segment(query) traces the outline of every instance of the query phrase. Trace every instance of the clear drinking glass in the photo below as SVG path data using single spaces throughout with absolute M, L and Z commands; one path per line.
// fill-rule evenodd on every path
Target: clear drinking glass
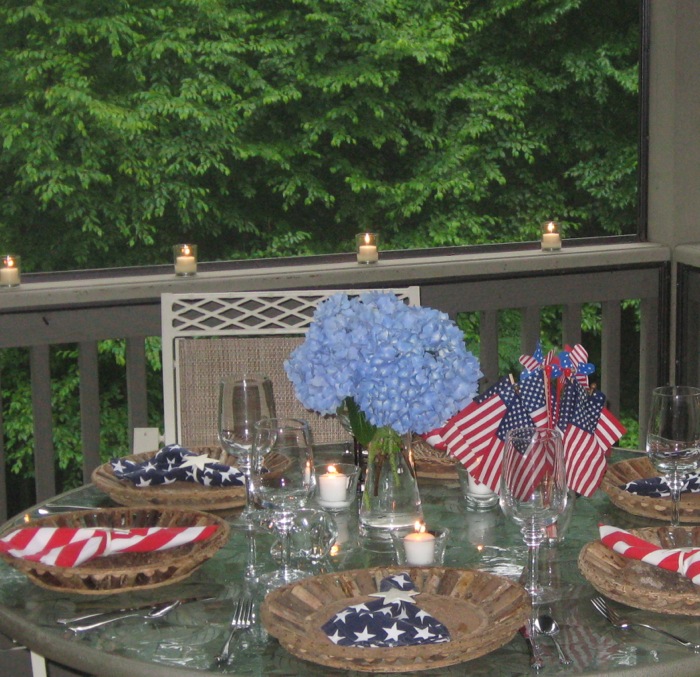
M 315 487 L 315 477 L 311 439 L 308 422 L 297 419 L 273 419 L 259 420 L 255 425 L 255 434 L 252 449 L 250 483 L 252 500 L 257 507 L 271 512 L 273 525 L 280 539 L 282 561 L 281 568 L 272 574 L 261 576 L 258 580 L 270 589 L 310 575 L 306 572 L 290 568 L 290 547 L 289 536 L 296 510 L 306 506 Z
M 219 439 L 223 450 L 237 457 L 237 467 L 246 477 L 246 506 L 239 519 L 240 524 L 250 526 L 252 508 L 249 494 L 251 451 L 254 435 L 254 425 L 259 419 L 275 417 L 275 408 L 272 385 L 268 377 L 259 373 L 243 373 L 224 378 L 220 381 L 218 428 Z
M 529 561 L 526 588 L 532 599 L 532 613 L 529 623 L 529 634 L 533 650 L 533 667 L 541 667 L 542 659 L 536 638 L 535 623 L 538 604 L 550 601 L 555 597 L 554 591 L 544 589 L 538 582 L 539 547 L 545 537 L 545 528 L 555 522 L 565 509 L 567 501 L 567 490 L 565 474 L 565 460 L 562 433 L 556 428 L 523 427 L 510 430 L 506 436 L 502 467 L 500 503 L 504 513 L 520 526 L 524 542 L 528 547 Z
M 538 549 L 545 536 L 545 528 L 556 521 L 565 509 L 567 501 L 563 439 L 561 432 L 555 428 L 524 427 L 507 431 L 502 468 L 500 504 L 505 514 L 519 525 L 530 555 L 529 580 L 526 586 L 528 592 L 537 602 L 544 594 L 537 581 L 537 565 Z
M 700 388 L 685 386 L 663 386 L 653 390 L 647 430 L 646 451 L 655 467 L 664 477 L 669 487 L 672 502 L 671 525 L 677 527 L 680 523 L 680 495 L 685 474 L 697 472 L 700 461 Z

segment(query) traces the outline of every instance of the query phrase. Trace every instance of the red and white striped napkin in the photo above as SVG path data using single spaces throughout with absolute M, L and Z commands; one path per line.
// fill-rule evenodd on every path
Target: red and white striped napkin
M 625 530 L 606 525 L 599 525 L 599 529 L 602 543 L 617 553 L 629 558 L 638 560 L 672 571 L 677 572 L 687 577 L 696 585 L 700 585 L 700 548 L 663 548 L 636 536 Z
M 122 552 L 147 552 L 167 550 L 185 544 L 205 540 L 211 537 L 218 528 L 217 524 L 200 527 L 156 527 L 121 529 L 50 527 L 31 527 L 19 528 L 0 540 L 0 551 L 22 559 L 60 567 L 70 567 L 77 566 L 95 558 L 103 557 Z

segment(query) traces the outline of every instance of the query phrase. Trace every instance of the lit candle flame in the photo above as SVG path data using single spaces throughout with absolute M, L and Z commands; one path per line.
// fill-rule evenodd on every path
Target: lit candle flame
M 557 224 L 553 222 L 550 221 L 547 225 L 547 231 L 550 233 L 555 233 L 558 231 Z
M 366 246 L 367 244 L 368 246 L 371 242 L 370 234 L 369 233 L 365 233 L 364 238 Z
M 340 551 L 340 547 L 338 543 L 335 543 L 331 548 L 330 552 L 330 556 L 336 556 L 338 555 Z
M 11 257 L 7 257 L 5 263 L 6 263 L 6 267 L 11 268 L 15 266 L 15 263 L 13 258 Z
M 414 525 L 415 532 L 419 533 L 423 533 L 427 530 L 425 524 L 419 521 L 416 521 Z
M 188 245 L 184 245 L 182 249 L 182 254 L 186 256 L 189 256 L 191 253 L 190 247 Z
M 327 473 L 330 474 L 337 474 L 337 470 L 334 465 L 329 465 L 327 469 Z

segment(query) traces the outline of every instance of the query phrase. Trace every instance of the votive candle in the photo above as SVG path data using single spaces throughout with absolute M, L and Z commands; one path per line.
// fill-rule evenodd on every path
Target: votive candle
M 543 251 L 553 251 L 560 250 L 562 245 L 561 237 L 558 223 L 554 221 L 546 221 L 542 227 L 542 232 L 541 247 Z
M 403 541 L 406 557 L 407 564 L 415 566 L 425 566 L 433 563 L 435 555 L 435 539 L 434 535 L 426 531 L 425 525 L 417 522 L 415 526 L 415 531 L 410 533 L 405 536 Z
M 378 236 L 376 233 L 367 232 L 356 235 L 357 257 L 357 263 L 369 264 L 376 263 L 379 257 L 378 252 Z
M 179 276 L 192 276 L 196 274 L 197 270 L 197 245 L 189 244 L 178 244 L 173 247 L 175 274 Z
M 9 287 L 20 286 L 20 257 L 13 254 L 3 255 L 0 261 L 0 286 Z

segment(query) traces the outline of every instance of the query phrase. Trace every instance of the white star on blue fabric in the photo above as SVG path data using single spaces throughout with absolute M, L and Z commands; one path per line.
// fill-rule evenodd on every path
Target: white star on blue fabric
M 370 594 L 369 596 L 383 598 L 385 604 L 390 604 L 404 602 L 415 603 L 413 598 L 420 593 L 416 590 L 400 590 L 396 588 L 388 589 L 390 590 Z

